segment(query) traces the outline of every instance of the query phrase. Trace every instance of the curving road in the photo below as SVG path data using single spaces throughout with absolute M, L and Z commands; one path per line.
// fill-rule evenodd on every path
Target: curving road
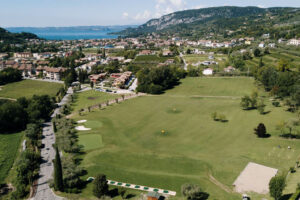
M 61 200 L 64 198 L 56 196 L 49 186 L 48 182 L 51 178 L 52 180 L 53 169 L 53 165 L 52 160 L 54 160 L 55 156 L 55 151 L 53 147 L 53 144 L 55 144 L 55 136 L 51 120 L 48 120 L 50 121 L 44 123 L 43 132 L 44 139 L 43 137 L 42 142 L 43 143 L 45 148 L 41 149 L 41 154 L 43 162 L 40 166 L 39 178 L 36 187 L 36 192 L 33 198 L 31 199 L 36 200 Z M 69 88 L 67 92 L 67 93 L 59 104 L 58 108 L 55 109 L 51 117 L 51 119 L 56 116 L 59 112 L 59 107 L 61 106 L 65 105 L 68 101 L 68 98 L 73 92 L 72 88 Z

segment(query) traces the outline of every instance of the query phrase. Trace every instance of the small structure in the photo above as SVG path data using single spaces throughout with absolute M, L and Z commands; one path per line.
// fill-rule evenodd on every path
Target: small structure
M 160 194 L 157 192 L 149 192 L 147 196 L 147 200 L 159 200 L 160 198 Z
M 204 69 L 202 73 L 204 73 L 202 74 L 206 76 L 213 75 L 213 69 L 211 68 L 208 68 Z
M 259 45 L 259 48 L 264 48 L 265 47 L 265 43 L 263 42 L 262 41 Z
M 228 68 L 224 68 L 224 72 L 230 73 L 236 70 L 234 67 L 230 66 L 226 67 Z

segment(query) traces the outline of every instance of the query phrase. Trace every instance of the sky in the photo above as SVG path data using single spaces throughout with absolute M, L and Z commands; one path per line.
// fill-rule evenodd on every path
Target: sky
M 220 6 L 247 6 L 270 7 L 300 7 L 300 0 L 249 0 L 251 1 L 243 0 L 0 0 L 0 27 L 36 27 L 59 26 L 78 26 L 101 25 L 137 25 L 142 24 L 150 19 L 159 17 L 163 15 L 182 10 L 191 9 Z

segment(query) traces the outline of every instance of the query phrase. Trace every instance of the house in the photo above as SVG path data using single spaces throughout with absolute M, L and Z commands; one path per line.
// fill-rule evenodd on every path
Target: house
M 139 55 L 152 55 L 152 51 L 150 50 L 143 50 L 139 52 Z
M 116 87 L 120 88 L 123 87 L 130 78 L 132 74 L 132 72 L 128 71 L 127 71 L 123 73 L 122 72 L 120 76 L 119 76 L 120 72 L 118 75 L 119 77 L 118 77 L 115 79 L 113 84 L 111 84 L 115 87 Z M 115 75 L 114 75 L 115 77 L 117 76 Z M 112 78 L 112 75 L 111 76 Z
M 45 78 L 53 80 L 61 80 L 61 77 L 62 73 L 66 71 L 66 68 L 58 67 L 60 68 L 44 67 L 43 71 Z
M 300 44 L 300 39 L 292 39 L 288 41 L 288 45 L 290 45 L 299 46 Z
M 264 48 L 265 47 L 265 43 L 263 42 L 262 41 L 259 45 L 259 48 Z
M 251 45 L 251 41 L 247 40 L 246 42 L 245 40 L 245 45 Z
M 213 69 L 211 68 L 207 68 L 203 70 L 202 74 L 207 76 L 212 75 L 213 75 Z
M 174 59 L 169 59 L 165 61 L 165 64 L 174 64 L 175 63 Z
M 228 68 L 224 68 L 224 72 L 230 73 L 236 70 L 234 67 L 230 66 L 226 67 Z
M 32 53 L 28 52 L 22 52 L 18 53 L 14 53 L 14 57 L 17 58 L 26 58 L 33 57 Z
M 157 192 L 149 192 L 147 195 L 147 200 L 159 200 L 160 198 L 160 194 Z
M 95 83 L 100 80 L 106 79 L 105 78 L 107 75 L 107 73 L 102 73 L 100 74 L 93 74 L 89 76 L 90 81 L 94 82 Z
M 262 37 L 267 39 L 271 36 L 270 35 L 268 32 L 267 34 L 263 34 Z
M 173 56 L 173 52 L 172 52 L 169 50 L 164 50 L 162 54 L 164 55 L 162 56 Z
M 270 43 L 269 42 L 268 47 L 273 48 L 277 47 L 276 46 L 276 44 L 274 43 Z

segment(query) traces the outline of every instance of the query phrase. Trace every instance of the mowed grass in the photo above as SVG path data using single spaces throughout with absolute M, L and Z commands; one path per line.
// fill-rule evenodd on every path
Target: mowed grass
M 89 91 L 82 92 L 80 93 L 76 93 L 76 102 L 72 104 L 74 111 L 77 111 L 81 109 L 86 109 L 87 107 L 96 105 L 101 103 L 105 103 L 108 100 L 117 99 L 115 98 L 120 98 L 120 95 L 115 94 L 111 94 L 103 92 L 101 92 L 93 90 L 89 90 Z
M 300 154 L 300 145 L 298 141 L 292 140 L 286 140 L 279 137 L 279 132 L 275 130 L 275 125 L 281 120 L 289 119 L 293 117 L 292 113 L 285 112 L 283 108 L 274 108 L 266 98 L 267 105 L 266 110 L 271 112 L 266 115 L 260 115 L 256 110 L 244 111 L 239 106 L 240 101 L 239 96 L 250 93 L 255 89 L 253 79 L 247 78 L 189 78 L 182 80 L 182 84 L 160 96 L 148 96 L 136 98 L 117 105 L 110 106 L 104 110 L 92 112 L 80 117 L 74 116 L 76 120 L 85 119 L 92 124 L 86 124 L 86 127 L 100 127 L 84 132 L 80 132 L 79 142 L 85 146 L 86 151 L 81 164 L 89 173 L 84 177 L 95 176 L 99 173 L 105 173 L 109 179 L 177 191 L 176 199 L 181 197 L 180 190 L 182 183 L 194 183 L 199 185 L 210 194 L 210 199 L 241 199 L 240 194 L 228 193 L 211 181 L 208 174 L 212 174 L 220 183 L 230 188 L 240 173 L 250 161 L 276 168 L 283 171 L 294 165 Z M 259 139 L 253 133 L 253 129 L 261 122 L 265 123 L 268 131 L 273 137 L 266 139 Z M 215 122 L 211 118 L 211 114 L 215 111 L 227 115 L 228 123 Z M 92 184 L 89 184 L 81 195 L 85 199 L 92 198 Z M 236 98 L 223 98 L 223 96 L 231 96 Z M 207 95 L 215 97 L 199 97 L 203 95 Z M 292 150 L 288 150 L 288 146 L 292 146 Z M 91 141 L 93 137 L 95 135 L 95 141 Z M 283 148 L 278 148 L 279 144 Z
M 0 134 L 0 184 L 4 182 L 6 177 L 7 177 L 10 170 L 13 164 L 15 158 L 17 154 L 18 149 L 21 141 L 22 135 L 22 133 L 15 133 L 11 134 Z
M 63 84 L 40 81 L 32 80 L 23 80 L 23 81 L 11 83 L 5 85 L 1 87 L 0 93 L 0 97 L 16 99 L 22 97 L 30 98 L 34 95 L 44 95 L 55 96 L 61 87 L 63 87 Z

